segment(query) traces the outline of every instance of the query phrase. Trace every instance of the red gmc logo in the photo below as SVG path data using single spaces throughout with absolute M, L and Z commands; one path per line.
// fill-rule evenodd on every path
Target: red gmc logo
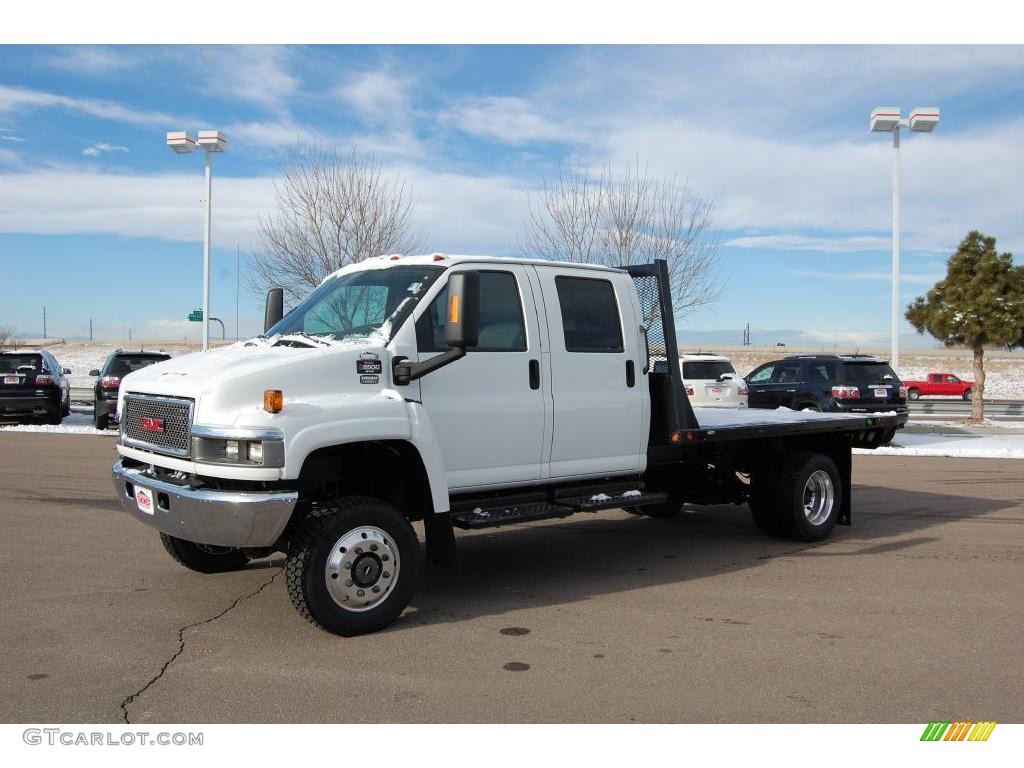
M 158 433 L 163 433 L 165 430 L 164 419 L 149 417 L 143 417 L 141 420 L 141 428 L 146 431 Z

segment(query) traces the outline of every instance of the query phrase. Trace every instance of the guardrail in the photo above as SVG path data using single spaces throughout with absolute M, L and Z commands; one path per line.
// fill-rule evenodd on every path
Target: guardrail
M 93 404 L 95 397 L 94 388 L 91 386 L 86 387 L 80 386 L 72 386 L 70 389 L 70 398 L 72 403 Z
M 968 417 L 971 412 L 971 402 L 962 400 L 918 400 L 909 402 L 911 417 L 918 419 L 937 419 L 955 417 Z M 1024 401 L 1016 400 L 1008 401 L 984 401 L 984 413 L 987 418 L 998 418 L 1011 421 L 1024 420 Z

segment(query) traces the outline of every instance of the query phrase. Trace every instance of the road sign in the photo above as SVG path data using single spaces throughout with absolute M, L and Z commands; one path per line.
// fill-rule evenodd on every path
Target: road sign
M 196 309 L 189 313 L 188 320 L 194 322 L 202 322 L 203 318 L 203 313 L 201 309 Z

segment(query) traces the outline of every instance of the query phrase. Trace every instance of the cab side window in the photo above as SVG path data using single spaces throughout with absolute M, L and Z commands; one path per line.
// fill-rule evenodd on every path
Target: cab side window
M 612 284 L 608 280 L 558 276 L 555 280 L 562 318 L 565 345 L 567 352 L 597 352 L 614 353 L 624 351 L 622 331 L 617 302 Z
M 479 342 L 477 347 L 469 349 L 469 353 L 485 351 L 494 352 L 526 351 L 526 332 L 517 280 L 511 272 L 480 271 L 480 323 Z M 447 288 L 445 288 L 435 298 L 427 310 L 416 322 L 417 347 L 420 352 L 443 352 L 448 350 L 445 344 L 445 314 L 444 309 L 447 305 Z

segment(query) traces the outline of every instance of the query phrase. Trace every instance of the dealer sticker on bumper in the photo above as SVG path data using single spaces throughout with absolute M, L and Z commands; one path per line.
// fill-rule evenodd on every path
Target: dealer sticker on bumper
M 136 486 L 135 493 L 136 502 L 139 510 L 146 514 L 153 515 L 154 511 L 153 492 L 150 490 Z

